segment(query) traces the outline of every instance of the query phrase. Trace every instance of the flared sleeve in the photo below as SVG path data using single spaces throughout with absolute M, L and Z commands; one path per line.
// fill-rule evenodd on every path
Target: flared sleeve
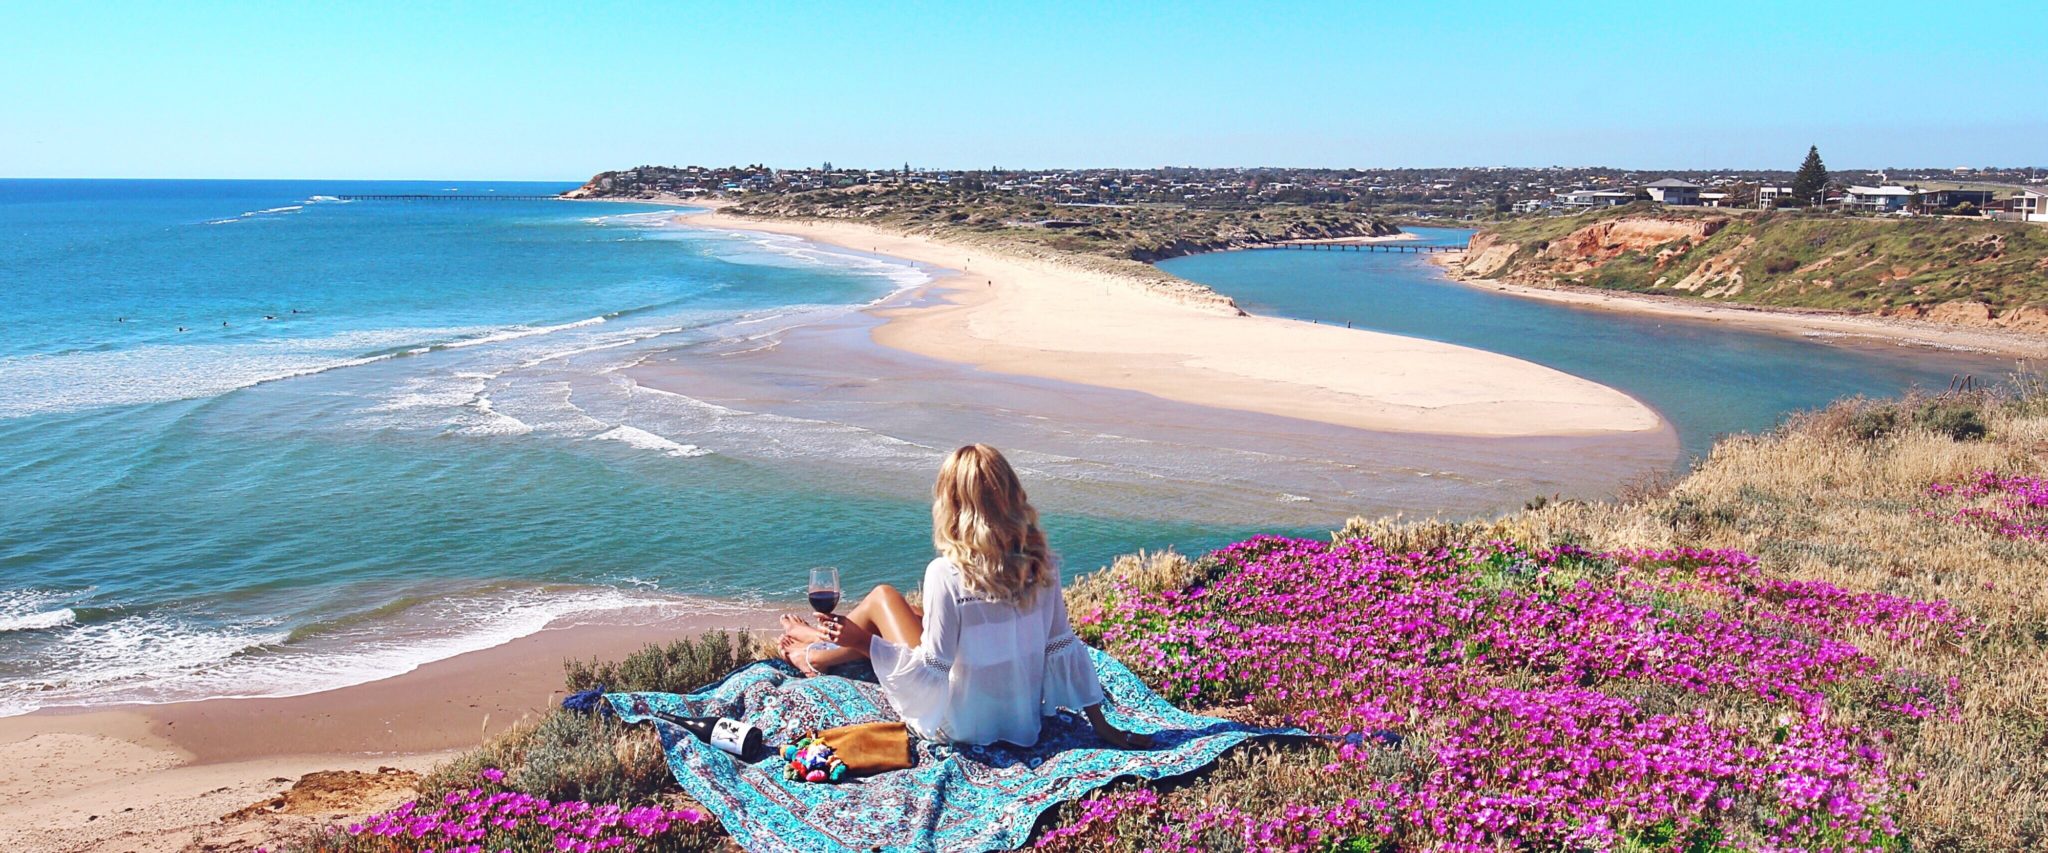
M 925 737 L 937 736 L 947 728 L 951 672 L 960 634 L 959 612 L 948 563 L 936 559 L 927 569 L 923 587 L 923 633 L 920 643 L 911 648 L 874 635 L 869 649 L 872 665 L 889 701 L 906 724 Z
M 1045 605 L 1051 607 L 1046 644 L 1041 714 L 1050 716 L 1059 708 L 1080 710 L 1103 702 L 1104 698 L 1099 678 L 1087 646 L 1081 642 L 1072 629 L 1063 595 L 1057 584 L 1046 592 L 1052 600 Z

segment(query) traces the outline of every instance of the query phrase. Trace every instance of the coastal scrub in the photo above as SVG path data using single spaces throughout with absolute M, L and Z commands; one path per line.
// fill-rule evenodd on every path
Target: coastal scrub
M 1120 658 L 1164 696 L 1191 710 L 1265 724 L 1294 723 L 1319 736 L 1239 747 L 1202 774 L 1160 785 L 1119 785 L 1058 809 L 1034 843 L 1049 850 L 1774 850 L 2039 849 L 2048 842 L 2048 717 L 2038 700 L 2048 693 L 2048 542 L 2041 539 L 2048 398 L 2029 393 L 1945 395 L 1937 404 L 1978 412 L 1984 432 L 1964 435 L 1916 417 L 1930 401 L 1852 401 L 1765 435 L 1728 438 L 1687 478 L 1613 502 L 1554 501 L 1491 521 L 1406 523 L 1358 519 L 1328 539 L 1256 537 L 1192 559 L 1168 551 L 1125 558 L 1067 590 L 1079 634 Z M 512 807 L 509 849 L 726 849 L 731 841 L 672 790 L 626 728 L 556 715 L 506 736 L 436 775 L 419 803 L 312 841 L 300 850 L 410 850 L 388 833 L 421 828 L 452 845 Z M 742 650 L 727 637 L 645 650 L 619 665 L 577 664 L 569 675 L 699 685 Z M 589 786 L 616 774 L 641 780 L 613 790 Z
M 1766 435 L 1729 438 L 1687 478 L 1613 502 L 1556 501 L 1494 520 L 1456 523 L 1356 520 L 1330 541 L 1259 538 L 1192 561 L 1131 561 L 1075 587 L 1084 630 L 1180 701 L 1232 717 L 1301 724 L 1327 736 L 1320 744 L 1257 747 L 1233 752 L 1202 780 L 1136 797 L 1112 792 L 1060 812 L 1069 832 L 1041 836 L 1050 849 L 1799 849 L 2038 849 L 2048 842 L 2048 766 L 2038 759 L 2048 723 L 2037 698 L 2048 693 L 2048 544 L 2028 535 L 2039 510 L 2048 416 L 2039 384 L 2021 380 L 2019 393 L 1843 403 Z M 1917 417 L 1931 403 L 1978 412 L 1986 430 L 1963 436 Z

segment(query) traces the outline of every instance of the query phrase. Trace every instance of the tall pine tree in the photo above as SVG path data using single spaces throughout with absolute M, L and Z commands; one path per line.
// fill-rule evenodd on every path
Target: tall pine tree
M 1827 171 L 1817 150 L 1817 146 L 1810 146 L 1809 152 L 1794 176 L 1791 187 L 1791 194 L 1803 204 L 1819 204 L 1824 202 L 1824 193 L 1829 180 Z

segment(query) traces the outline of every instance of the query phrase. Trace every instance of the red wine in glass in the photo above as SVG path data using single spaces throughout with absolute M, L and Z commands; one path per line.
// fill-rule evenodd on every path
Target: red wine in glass
M 811 570 L 808 592 L 809 601 L 814 610 L 821 615 L 832 613 L 838 605 L 841 597 L 841 589 L 837 569 L 833 567 L 818 567 Z

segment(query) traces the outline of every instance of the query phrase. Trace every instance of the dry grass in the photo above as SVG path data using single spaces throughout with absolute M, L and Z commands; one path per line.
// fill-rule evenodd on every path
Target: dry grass
M 1064 591 L 1071 617 L 1078 623 L 1094 621 L 1088 618 L 1127 594 L 1144 594 L 1192 586 L 1206 579 L 1215 568 L 1212 562 L 1193 560 L 1170 549 L 1156 552 L 1140 551 L 1133 555 L 1120 556 L 1109 566 L 1076 579 Z M 1088 625 L 1079 625 L 1078 629 L 1085 634 Z M 1087 640 L 1094 643 L 1094 638 L 1083 636 Z
M 1772 576 L 1826 581 L 1848 589 L 1951 602 L 1976 623 L 1966 640 L 1913 648 L 1871 636 L 1856 639 L 1880 666 L 1956 683 L 1957 713 L 1896 731 L 1893 766 L 1918 780 L 1899 811 L 1904 837 L 1917 849 L 2020 850 L 2048 848 L 2048 576 L 2048 544 L 2016 541 L 1944 520 L 1945 499 L 1928 494 L 1930 483 L 1962 481 L 1981 469 L 2032 475 L 2048 474 L 2048 393 L 2033 379 L 2021 393 L 1952 395 L 1887 402 L 1856 400 L 1801 418 L 1774 434 L 1726 439 L 1693 473 L 1677 481 L 1638 484 L 1616 502 L 1557 502 L 1491 520 L 1456 523 L 1353 519 L 1335 537 L 1369 536 L 1391 551 L 1423 551 L 1465 543 L 1504 539 L 1534 548 L 1567 543 L 1598 550 L 1677 547 L 1734 548 L 1756 555 Z M 651 741 L 610 724 L 557 715 L 506 735 L 428 779 L 428 792 L 466 783 L 481 766 L 505 767 L 519 787 L 560 795 L 642 802 L 673 791 Z M 1229 804 L 1253 814 L 1274 813 L 1312 792 L 1331 793 L 1322 769 L 1334 756 L 1325 744 L 1262 744 L 1234 751 L 1206 773 L 1160 790 L 1161 807 L 1130 809 L 1108 827 L 1126 850 L 1151 834 L 1144 824 L 1212 804 Z M 570 687 L 606 680 L 622 688 L 687 690 L 751 655 L 728 637 L 647 650 L 620 664 L 571 664 Z M 1104 570 L 1074 580 L 1066 595 L 1085 637 L 1093 614 L 1124 596 L 1206 584 L 1222 569 L 1216 561 L 1167 551 L 1124 556 Z M 730 843 L 711 833 L 678 842 L 674 849 L 711 849 Z M 1203 833 L 1202 844 L 1228 850 L 1244 842 L 1231 832 Z M 1055 826 L 1083 817 L 1087 804 L 1067 804 L 1048 822 Z M 1412 740 L 1385 760 L 1408 762 L 1425 746 Z M 1227 716 L 1257 715 L 1257 709 L 1238 707 Z M 1866 703 L 1840 703 L 1849 715 Z
M 1955 719 L 1930 719 L 1913 731 L 1900 733 L 1896 766 L 1920 778 L 1900 817 L 1916 846 L 1929 849 L 2020 850 L 2048 847 L 2048 592 L 2048 544 L 2018 541 L 1930 516 L 1944 504 L 1926 491 L 1931 482 L 1958 482 L 1983 469 L 2036 476 L 2048 472 L 2048 398 L 2034 381 L 2023 394 L 1974 394 L 1887 401 L 1853 400 L 1796 420 L 1775 434 L 1725 439 L 1695 471 L 1668 489 L 1645 489 L 1630 501 L 1552 504 L 1487 522 L 1402 524 L 1355 518 L 1338 537 L 1367 535 L 1395 550 L 1418 550 L 1461 541 L 1503 539 L 1536 546 L 1569 542 L 1598 550 L 1687 546 L 1738 549 L 1754 554 L 1772 576 L 1827 581 L 1845 589 L 1951 602 L 1976 622 L 1968 642 L 1912 649 L 1873 638 L 1858 643 L 1882 664 L 1958 683 L 1959 713 Z M 1974 412 L 1985 428 L 1982 438 L 1958 440 L 1953 427 L 1960 411 Z

